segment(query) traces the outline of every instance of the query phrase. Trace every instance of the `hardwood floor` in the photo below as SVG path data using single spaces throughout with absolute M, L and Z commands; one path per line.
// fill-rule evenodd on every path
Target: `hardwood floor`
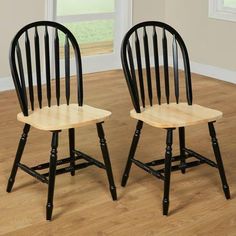
M 104 54 L 108 54 L 113 52 L 113 41 L 103 41 L 105 42 L 90 43 L 84 44 L 80 44 L 81 55 L 84 56 L 100 55 Z M 63 45 L 60 49 L 60 57 L 63 58 L 64 58 L 64 47 Z M 75 54 L 74 53 L 74 51 L 71 47 L 70 54 L 71 55 Z
M 57 176 L 54 200 L 53 222 L 45 221 L 45 209 L 47 193 L 47 187 L 19 170 L 12 193 L 8 194 L 5 190 L 8 178 L 23 125 L 16 121 L 16 115 L 19 111 L 19 107 L 14 90 L 0 93 L 0 151 L 0 235 L 57 235 L 106 236 L 127 236 L 132 235 L 136 236 L 171 235 L 191 236 L 195 235 L 236 236 L 236 99 L 236 85 L 193 74 L 194 103 L 223 111 L 224 115 L 222 119 L 217 122 L 216 127 L 232 198 L 231 200 L 225 200 L 217 170 L 208 166 L 203 165 L 191 169 L 184 175 L 179 172 L 172 172 L 169 217 L 162 216 L 163 183 L 133 165 L 126 188 L 119 187 L 136 123 L 136 120 L 129 118 L 129 112 L 132 108 L 126 84 L 121 71 L 106 72 L 86 75 L 84 81 L 85 95 L 84 99 L 86 104 L 96 107 L 112 111 L 112 117 L 106 121 L 104 126 L 118 194 L 118 201 L 113 202 L 109 191 L 105 171 L 92 167 L 76 172 L 75 176 L 71 177 L 69 173 Z M 144 125 L 136 157 L 144 162 L 163 157 L 164 152 L 166 131 Z M 31 129 L 22 162 L 31 165 L 48 161 L 50 145 L 50 132 Z M 186 128 L 187 146 L 213 159 L 213 153 L 209 136 L 207 125 L 199 125 Z M 102 161 L 95 125 L 76 129 L 76 147 Z M 67 134 L 65 130 L 60 135 L 58 158 L 67 156 L 69 151 Z M 178 151 L 177 132 L 175 130 L 173 150 L 175 155 Z

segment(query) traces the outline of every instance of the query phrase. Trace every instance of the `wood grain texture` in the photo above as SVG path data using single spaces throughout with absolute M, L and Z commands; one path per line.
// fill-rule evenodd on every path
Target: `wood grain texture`
M 192 236 L 236 236 L 236 164 L 235 160 L 236 144 L 236 85 L 193 74 L 194 102 L 223 112 L 225 116 L 216 123 L 216 128 L 229 185 L 231 189 L 232 199 L 226 201 L 223 194 L 218 173 L 216 169 L 203 165 L 186 171 L 185 176 L 179 172 L 171 173 L 170 210 L 168 217 L 162 217 L 163 182 L 156 179 L 133 165 L 129 180 L 125 188 L 120 187 L 120 183 L 137 120 L 130 118 L 129 113 L 132 107 L 126 83 L 121 70 L 85 75 L 85 103 L 111 111 L 112 115 L 104 124 L 118 195 L 118 202 L 112 202 L 108 189 L 106 173 L 102 170 L 92 167 L 76 172 L 74 177 L 65 174 L 56 177 L 54 208 L 54 218 L 52 222 L 46 222 L 44 218 L 47 193 L 47 186 L 40 183 L 19 170 L 12 193 L 8 194 L 5 190 L 23 125 L 16 120 L 16 115 L 20 108 L 14 91 L 8 91 L 0 93 L 0 126 L 1 130 L 0 145 L 0 235 L 32 235 L 63 235 L 102 236 Z M 144 125 L 137 151 L 136 159 L 146 162 L 163 157 L 164 153 L 166 132 L 148 125 Z M 28 142 L 21 162 L 32 166 L 49 160 L 49 153 L 51 136 L 49 132 L 32 129 L 29 134 Z M 212 149 L 207 126 L 203 124 L 186 128 L 186 146 L 214 160 L 214 155 Z M 102 161 L 95 125 L 90 125 L 76 129 L 76 147 Z M 61 131 L 58 158 L 68 156 L 68 135 L 66 131 Z M 178 154 L 178 133 L 174 131 L 173 155 Z M 71 94 L 75 96 L 76 82 L 74 79 L 71 86 Z M 184 92 L 184 85 L 180 82 L 180 93 Z M 76 97 L 71 96 L 72 102 L 76 102 Z M 182 82 L 183 76 L 181 72 L 180 77 Z M 46 88 L 42 87 L 45 95 Z
M 80 44 L 81 55 L 84 56 L 99 55 L 112 53 L 113 51 L 113 41 L 106 41 L 102 42 L 90 43 Z M 60 49 L 60 57 L 63 58 L 65 52 L 62 46 Z M 74 52 L 71 48 L 70 54 L 73 55 L 74 53 Z
M 17 115 L 18 120 L 24 123 L 30 124 L 32 126 L 41 130 L 46 130 L 51 131 L 56 130 L 60 130 L 72 128 L 76 128 L 84 126 L 101 122 L 108 118 L 111 114 L 111 112 L 86 105 L 84 105 L 81 107 L 76 104 L 72 104 L 68 105 L 64 104 L 59 106 L 55 105 L 50 107 L 46 106 L 41 109 L 34 110 L 29 116 L 24 116 L 22 112 Z
M 166 104 L 150 106 L 141 109 L 141 113 L 137 113 L 135 110 L 131 110 L 130 115 L 134 118 L 142 121 L 152 126 L 159 128 L 171 128 L 182 127 L 200 124 L 215 121 L 221 118 L 223 114 L 219 111 L 212 109 L 207 108 L 196 104 L 190 106 L 186 103 L 182 103 L 178 104 L 174 103 L 169 103 L 171 104 Z

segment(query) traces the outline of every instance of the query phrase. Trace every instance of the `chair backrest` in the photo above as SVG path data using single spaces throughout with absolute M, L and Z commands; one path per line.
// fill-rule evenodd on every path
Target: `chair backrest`
M 154 65 L 155 76 L 153 76 L 155 80 L 156 86 L 155 86 L 158 105 L 161 105 L 161 85 L 160 66 L 163 66 L 164 73 L 165 95 L 168 104 L 170 100 L 170 84 L 169 61 L 169 52 L 172 52 L 173 60 L 173 70 L 175 97 L 176 103 L 179 103 L 179 65 L 178 48 L 181 51 L 185 76 L 185 81 L 187 100 L 188 104 L 192 105 L 192 91 L 190 67 L 188 53 L 184 42 L 182 38 L 176 30 L 170 26 L 162 22 L 152 21 L 146 21 L 138 24 L 132 27 L 126 34 L 123 40 L 121 48 L 121 57 L 123 69 L 135 111 L 139 113 L 141 112 L 140 105 L 141 101 L 144 108 L 145 106 L 145 87 L 147 87 L 150 106 L 153 106 L 153 89 L 151 64 L 153 63 Z M 138 79 L 139 83 L 137 83 L 136 76 Z M 162 57 L 159 55 L 162 53 Z M 171 44 L 168 42 L 172 41 Z
M 60 75 L 63 68 L 65 75 L 65 93 L 67 105 L 69 105 L 70 99 L 70 87 L 71 59 L 70 52 L 74 53 L 74 58 L 76 67 L 77 87 L 77 97 L 79 106 L 83 106 L 83 88 L 82 71 L 81 56 L 79 46 L 73 34 L 64 26 L 56 22 L 44 21 L 37 21 L 29 24 L 20 29 L 13 39 L 11 45 L 9 58 L 11 71 L 14 83 L 22 112 L 27 116 L 29 107 L 33 110 L 35 109 L 35 94 L 33 85 L 37 83 L 37 91 L 38 107 L 42 109 L 42 101 L 43 97 L 42 92 L 42 80 L 44 75 L 46 78 L 46 85 L 47 103 L 50 108 L 52 99 L 51 82 L 52 78 L 55 78 L 55 86 L 56 102 L 59 107 L 60 103 L 61 94 L 60 90 Z M 64 68 L 61 67 L 60 58 L 60 52 L 61 42 L 59 41 L 63 41 L 64 47 Z M 30 107 L 28 104 L 28 100 L 28 96 L 30 101 Z M 26 84 L 28 84 L 28 89 L 26 88 Z

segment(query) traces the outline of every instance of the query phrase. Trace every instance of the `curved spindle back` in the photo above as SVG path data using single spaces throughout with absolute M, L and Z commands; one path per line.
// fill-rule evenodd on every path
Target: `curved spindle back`
M 83 106 L 83 86 L 82 69 L 81 56 L 79 46 L 73 34 L 64 26 L 56 22 L 44 21 L 38 21 L 27 25 L 18 31 L 11 43 L 9 59 L 11 71 L 21 109 L 25 116 L 28 116 L 28 109 L 35 110 L 35 105 L 42 109 L 43 96 L 42 87 L 43 76 L 45 77 L 46 85 L 47 106 L 51 107 L 51 99 L 52 89 L 51 83 L 53 83 L 52 79 L 55 78 L 55 86 L 56 104 L 60 106 L 61 88 L 61 72 L 62 70 L 60 60 L 60 40 L 62 40 L 64 44 L 64 62 L 63 69 L 65 72 L 65 89 L 66 102 L 69 106 L 70 98 L 70 67 L 71 63 L 70 52 L 73 51 L 76 66 L 77 88 L 77 97 L 79 106 Z M 36 84 L 36 92 L 37 96 L 35 96 L 33 84 Z M 28 89 L 26 88 L 26 84 L 28 84 Z
M 173 81 L 174 87 L 175 101 L 179 104 L 179 59 L 183 60 L 183 65 L 185 78 L 185 82 L 187 101 L 189 105 L 192 105 L 192 91 L 190 67 L 189 59 L 187 49 L 182 38 L 176 30 L 170 26 L 162 22 L 152 21 L 148 21 L 137 24 L 128 31 L 123 40 L 121 47 L 121 57 L 123 69 L 133 104 L 136 112 L 140 113 L 141 111 L 140 106 L 145 107 L 146 101 L 152 106 L 155 102 L 161 105 L 162 97 L 165 96 L 166 101 L 169 105 L 170 99 L 170 85 Z M 173 78 L 170 77 L 169 69 L 170 59 L 171 59 L 173 67 Z M 164 83 L 164 92 L 161 91 L 161 80 L 163 76 Z M 161 77 L 160 67 L 163 67 L 163 75 Z M 151 69 L 152 63 L 154 68 L 154 77 Z M 147 89 L 148 96 L 145 96 L 145 92 Z M 153 99 L 155 93 L 156 100 Z

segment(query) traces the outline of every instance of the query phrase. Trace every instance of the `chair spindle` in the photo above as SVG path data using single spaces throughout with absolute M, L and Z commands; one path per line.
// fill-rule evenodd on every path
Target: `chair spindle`
M 148 91 L 150 104 L 152 107 L 152 97 L 153 99 L 152 90 L 151 71 L 150 68 L 149 49 L 148 40 L 146 29 L 146 27 L 144 27 L 143 37 L 144 47 L 145 56 L 146 68 L 146 73 L 147 79 Z
M 186 93 L 188 104 L 188 105 L 192 105 L 193 96 L 192 95 L 192 85 L 191 80 L 190 65 L 189 61 L 188 54 L 187 50 L 185 46 L 183 46 L 182 45 L 181 50 L 185 52 L 184 54 L 183 52 L 183 59 L 185 71 L 185 79 L 186 89 Z
M 64 48 L 65 52 L 65 83 L 66 93 L 66 97 L 67 105 L 69 105 L 70 95 L 70 48 L 68 36 L 66 34 L 65 43 L 65 47 L 64 45 L 65 49 Z
M 178 51 L 176 39 L 174 34 L 173 36 L 173 41 L 172 45 L 173 55 L 173 61 L 174 77 L 175 93 L 176 101 L 177 105 L 179 102 L 179 81 L 178 64 Z
M 165 29 L 163 29 L 163 36 L 162 40 L 163 50 L 163 54 L 164 70 L 165 87 L 165 88 L 167 103 L 168 105 L 169 103 L 170 92 L 169 85 L 169 79 L 168 62 L 168 56 L 167 41 Z
M 139 103 L 139 99 L 137 91 L 137 87 L 135 88 L 132 77 L 130 69 L 129 61 L 128 56 L 128 49 L 129 39 L 126 44 L 124 50 L 122 50 L 121 55 L 123 59 L 124 57 L 124 61 L 121 62 L 126 65 L 127 70 L 124 71 L 125 75 L 126 76 L 130 79 L 128 80 L 127 81 L 128 89 L 129 89 L 131 96 L 132 102 L 134 106 L 136 111 L 139 113 L 141 112 Z
M 153 42 L 154 58 L 155 67 L 156 83 L 156 87 L 158 102 L 159 105 L 161 105 L 161 92 L 160 77 L 159 60 L 158 43 L 157 33 L 156 30 L 155 26 L 153 26 Z
M 41 75 L 41 71 L 40 58 L 40 54 L 39 37 L 37 27 L 35 27 L 34 44 L 35 42 L 35 57 L 36 69 L 37 85 L 37 89 L 38 97 L 39 107 L 42 108 L 42 92 Z
M 25 34 L 25 43 L 26 57 L 27 71 L 28 77 L 29 93 L 30 100 L 32 112 L 34 109 L 34 95 L 33 82 L 32 71 L 31 54 L 30 43 L 28 33 L 28 31 L 26 31 Z
M 139 80 L 140 90 L 141 98 L 143 107 L 145 107 L 145 95 L 144 88 L 143 77 L 142 62 L 140 48 L 140 44 L 138 34 L 136 30 L 135 33 L 135 45 L 136 55 L 138 71 Z
M 134 84 L 135 91 L 137 95 L 138 98 L 138 91 L 136 77 L 134 63 L 132 52 L 131 46 L 129 41 L 127 46 L 129 61 L 131 74 L 132 80 L 133 86 Z
M 19 44 L 20 43 L 17 43 L 16 50 L 19 70 L 20 79 L 22 92 L 23 97 L 24 101 L 26 107 L 28 107 L 27 96 L 25 82 L 24 72 L 22 59 L 21 50 Z
M 83 80 L 82 65 L 80 51 L 79 47 L 78 49 L 74 51 L 75 55 L 75 59 L 76 63 L 78 66 L 76 67 L 77 81 L 77 96 L 78 104 L 79 106 L 83 106 Z
M 54 38 L 54 45 L 55 61 L 55 74 L 56 90 L 56 96 L 57 104 L 59 107 L 60 103 L 60 57 L 59 52 L 60 54 L 59 43 L 58 31 L 56 28 Z
M 51 87 L 50 64 L 50 55 L 49 42 L 49 38 L 48 29 L 46 25 L 45 27 L 45 33 L 44 37 L 45 47 L 45 61 L 46 77 L 46 81 L 47 93 L 48 107 L 52 106 L 51 105 Z

